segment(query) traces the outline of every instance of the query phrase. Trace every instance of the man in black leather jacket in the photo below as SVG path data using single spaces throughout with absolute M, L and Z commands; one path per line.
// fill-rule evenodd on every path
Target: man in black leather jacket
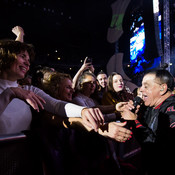
M 172 75 L 166 70 L 152 70 L 143 77 L 142 85 L 140 91 L 142 92 L 144 104 L 146 106 L 146 110 L 139 115 L 138 116 L 130 111 L 129 107 L 122 112 L 122 116 L 124 119 L 135 120 L 135 126 L 133 126 L 133 132 L 136 138 L 141 145 L 142 149 L 143 167 L 145 168 L 145 172 L 149 175 L 156 174 L 164 174 L 168 175 L 174 173 L 175 163 L 173 159 L 175 156 L 175 96 L 171 94 L 174 89 L 174 79 Z

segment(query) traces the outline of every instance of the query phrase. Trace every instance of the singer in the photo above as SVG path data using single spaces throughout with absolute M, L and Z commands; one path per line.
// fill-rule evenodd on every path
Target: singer
M 135 120 L 135 125 L 133 125 L 133 131 L 134 135 L 141 145 L 142 149 L 143 161 L 143 166 L 146 174 L 150 175 L 157 174 L 164 174 L 168 175 L 174 173 L 174 162 L 173 158 L 175 157 L 175 110 L 174 112 L 175 106 L 175 97 L 172 93 L 174 86 L 174 78 L 167 70 L 164 69 L 152 70 L 144 75 L 142 82 L 140 90 L 143 96 L 143 100 L 145 107 L 146 105 L 146 110 L 137 116 L 137 109 L 135 113 L 131 112 L 132 108 L 135 108 L 132 101 L 127 105 L 121 114 L 124 119 Z

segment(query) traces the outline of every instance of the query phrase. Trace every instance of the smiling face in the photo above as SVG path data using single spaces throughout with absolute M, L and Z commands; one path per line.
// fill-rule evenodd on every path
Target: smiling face
M 18 54 L 17 53 L 16 58 L 14 62 L 9 68 L 10 69 L 5 70 L 3 73 L 3 78 L 4 78 L 11 81 L 15 81 L 21 79 L 23 79 L 28 71 L 30 66 L 30 60 L 29 55 L 27 51 L 20 51 L 22 52 Z
M 121 75 L 116 74 L 116 75 L 113 76 L 113 88 L 115 91 L 116 92 L 122 91 L 124 87 L 124 84 L 123 79 Z
M 153 74 L 148 74 L 144 76 L 140 90 L 142 94 L 142 96 L 145 106 L 155 107 L 161 103 L 162 99 L 161 100 L 162 96 L 161 92 L 162 90 L 162 86 L 160 80 Z
M 104 88 L 107 86 L 107 75 L 105 74 L 99 74 L 97 77 L 97 79 L 100 85 Z
M 72 101 L 72 96 L 74 91 L 72 87 L 72 80 L 68 79 L 70 78 L 65 78 L 60 84 L 59 95 L 58 95 L 60 100 L 67 101 L 69 102 Z

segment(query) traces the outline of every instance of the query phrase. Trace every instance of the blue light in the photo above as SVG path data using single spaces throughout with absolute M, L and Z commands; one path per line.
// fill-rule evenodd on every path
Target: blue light
M 130 29 L 131 33 L 130 42 L 130 66 L 133 70 L 133 73 L 138 73 L 143 72 L 147 67 L 149 70 L 150 66 L 150 61 L 145 60 L 144 56 L 145 48 L 145 33 L 144 24 L 142 16 L 140 16 L 134 20 L 131 25 Z M 161 57 L 159 57 L 154 59 L 152 64 L 151 67 L 152 68 L 156 67 L 160 63 L 161 59 Z M 159 16 L 159 27 L 160 31 L 159 36 L 161 40 L 161 16 Z M 149 68 L 148 68 L 147 64 L 148 65 L 149 63 Z
M 140 26 L 141 27 L 136 27 L 134 31 L 133 32 L 132 37 L 130 39 L 130 59 L 131 67 L 134 67 L 134 73 L 138 73 L 144 71 L 144 68 L 142 67 L 142 63 L 150 63 L 144 59 L 145 43 L 145 38 L 144 23 L 142 22 Z M 141 16 L 138 20 L 139 22 L 140 20 Z
M 137 61 L 137 58 L 140 54 L 141 56 L 143 52 L 144 54 L 145 40 L 144 26 L 143 25 L 139 28 L 135 28 L 137 29 L 135 30 L 133 36 L 130 40 L 130 55 L 131 63 L 133 63 Z

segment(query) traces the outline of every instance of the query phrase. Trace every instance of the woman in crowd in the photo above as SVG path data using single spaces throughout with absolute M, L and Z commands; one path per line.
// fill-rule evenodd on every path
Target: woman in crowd
M 118 172 L 118 168 L 116 164 L 112 160 L 108 154 L 107 149 L 107 145 L 106 138 L 102 137 L 98 134 L 93 132 L 88 132 L 81 127 L 80 126 L 81 121 L 76 119 L 73 120 L 74 129 L 71 129 L 72 127 L 66 130 L 65 128 L 58 127 L 57 123 L 57 128 L 55 132 L 60 133 L 60 131 L 64 131 L 61 135 L 59 134 L 55 137 L 55 141 L 61 139 L 60 143 L 65 143 L 60 145 L 57 149 L 60 154 L 64 152 L 62 161 L 67 163 L 63 163 L 62 167 L 66 166 L 63 172 L 69 172 L 69 169 L 66 169 L 67 166 L 71 167 L 71 172 L 76 172 L 76 174 L 92 174 L 92 171 L 98 173 L 102 174 Z M 53 72 L 48 76 L 43 76 L 43 90 L 55 98 L 61 99 L 67 101 L 72 101 L 72 95 L 74 91 L 72 87 L 72 80 L 69 74 L 61 73 L 57 72 Z M 128 130 L 112 122 L 108 126 L 108 128 L 113 128 L 113 130 L 116 130 L 116 135 L 115 139 L 118 140 L 119 136 L 117 136 L 117 133 L 121 132 L 125 132 Z M 72 155 L 70 159 L 65 161 L 64 159 L 67 154 Z M 87 73 L 88 75 L 92 76 L 92 73 L 88 72 L 82 74 L 80 77 Z M 51 116 L 50 119 L 52 118 L 53 124 L 56 117 Z M 48 137 L 53 139 L 53 133 Z M 69 143 L 65 142 L 65 138 L 70 141 Z M 57 166 L 52 168 L 52 170 L 55 168 L 57 169 L 59 167 Z M 108 137 L 112 134 L 110 130 Z M 98 132 L 102 135 L 104 135 L 103 132 Z M 89 149 L 88 153 L 84 150 Z M 105 164 L 110 162 L 111 165 Z M 108 160 L 105 158 L 109 156 Z M 80 127 L 74 127 L 78 125 Z M 71 159 L 71 165 L 69 163 Z M 44 126 L 44 131 L 46 128 Z M 55 156 L 53 154 L 52 158 Z M 88 89 L 86 86 L 86 90 Z M 80 104 L 83 105 L 85 104 Z
M 126 102 L 130 100 L 133 100 L 134 96 L 130 91 L 125 85 L 123 79 L 123 78 L 119 73 L 113 72 L 112 74 L 108 76 L 108 91 L 105 93 L 104 94 L 102 101 L 102 103 L 103 105 L 116 104 L 120 102 Z M 128 142 L 124 143 L 119 143 L 113 142 L 115 146 L 115 150 L 117 155 L 118 156 L 122 167 L 124 167 L 124 170 L 130 169 L 126 163 L 125 165 L 125 160 L 127 157 L 127 155 L 131 155 L 129 156 L 132 157 L 132 152 L 134 152 L 133 156 L 138 154 L 140 150 L 140 146 L 133 136 Z M 141 166 L 136 164 L 136 167 L 139 168 Z M 130 172 L 126 172 L 126 174 L 128 173 Z M 126 126 L 129 127 L 129 126 L 130 125 Z
M 96 76 L 92 73 L 88 71 L 85 71 L 79 78 L 76 89 L 75 90 L 74 98 L 73 99 L 73 103 L 83 106 L 90 107 L 97 107 L 103 112 L 101 113 L 108 114 L 113 113 L 112 115 L 114 114 L 116 116 L 114 113 L 117 107 L 116 104 L 108 105 L 101 105 L 99 104 L 97 99 L 93 97 L 96 97 L 96 95 L 94 95 L 97 85 L 97 81 Z
M 96 86 L 96 78 L 94 74 L 88 71 L 87 71 L 83 73 L 79 78 L 76 89 L 75 88 L 76 93 L 74 99 L 73 97 L 73 102 L 77 104 L 81 104 L 83 106 L 89 106 L 93 107 L 97 105 L 98 103 L 94 100 L 91 98 L 91 95 L 95 92 Z
M 43 83 L 43 90 L 49 94 L 53 97 L 64 101 L 70 102 L 72 101 L 72 97 L 74 90 L 72 87 L 72 79 L 70 75 L 65 73 L 61 73 L 54 71 L 56 72 L 51 73 L 47 75 L 45 74 L 43 78 L 42 85 Z
M 124 82 L 122 77 L 119 73 L 113 72 L 110 76 L 109 74 L 108 81 L 108 90 L 104 95 L 102 100 L 102 104 L 107 105 L 111 104 L 115 104 L 119 102 L 124 102 L 125 100 L 125 102 L 133 99 L 133 94 L 129 91 L 128 90 L 126 86 L 125 88 Z
M 40 109 L 44 109 L 50 112 L 58 114 L 64 117 L 82 117 L 87 125 L 94 128 L 96 131 L 100 123 L 103 123 L 103 116 L 99 110 L 100 109 L 89 109 L 74 105 L 70 103 L 66 103 L 62 101 L 54 99 L 39 89 L 32 86 L 26 86 L 20 87 L 17 82 L 17 80 L 24 78 L 29 69 L 30 63 L 34 56 L 33 46 L 16 41 L 9 40 L 5 40 L 0 42 L 0 97 L 1 95 L 0 101 L 1 105 L 0 114 L 0 134 L 4 134 L 20 132 L 24 130 L 28 130 L 30 127 L 32 116 L 30 109 L 30 106 L 39 112 Z M 14 109 L 19 109 L 17 110 L 14 113 Z M 98 110 L 98 114 L 96 113 Z

